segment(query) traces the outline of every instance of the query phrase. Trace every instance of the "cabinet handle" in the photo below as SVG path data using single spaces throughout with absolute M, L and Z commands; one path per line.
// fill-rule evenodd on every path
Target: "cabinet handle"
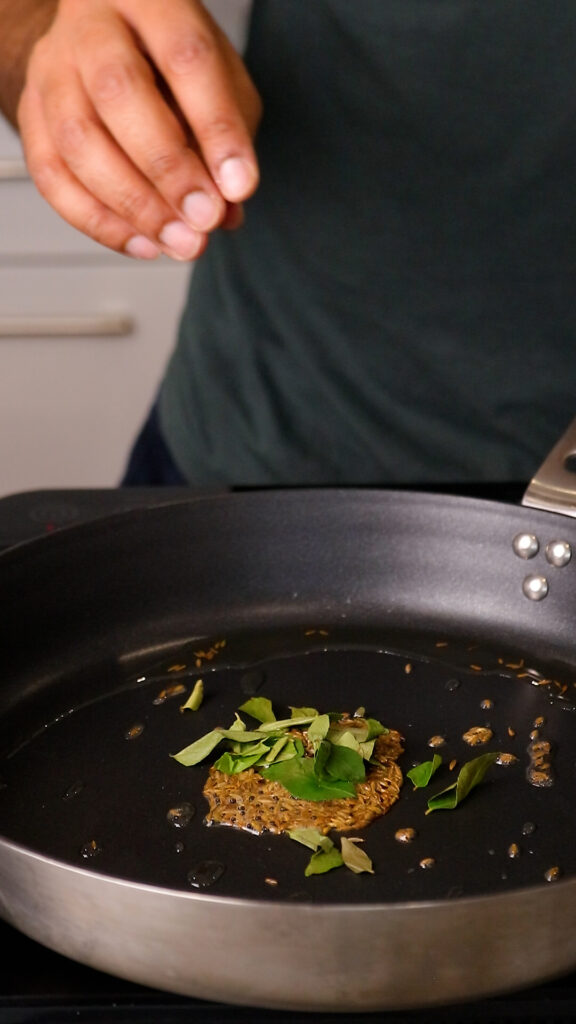
M 131 316 L 119 314 L 96 314 L 73 316 L 56 315 L 28 316 L 0 316 L 0 339 L 11 337 L 48 338 L 67 336 L 113 337 L 131 335 L 134 331 L 135 323 Z
M 5 181 L 27 179 L 29 175 L 26 163 L 23 158 L 15 157 L 8 157 L 6 158 L 0 158 L 0 180 Z

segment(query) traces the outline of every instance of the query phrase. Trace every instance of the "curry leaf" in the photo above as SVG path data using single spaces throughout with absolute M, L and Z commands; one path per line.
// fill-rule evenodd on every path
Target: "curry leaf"
M 341 838 L 341 851 L 344 864 L 355 873 L 361 873 L 365 872 L 374 874 L 371 858 L 357 845 L 363 840 L 344 837 Z
M 239 774 L 255 764 L 261 756 L 259 752 L 248 755 L 237 754 L 230 752 L 226 752 L 215 762 L 213 767 L 226 774 L 231 775 Z
M 170 755 L 181 764 L 187 766 L 191 766 L 197 764 L 206 758 L 216 747 L 223 739 L 221 730 L 212 730 L 174 755 Z
M 281 735 L 281 730 L 276 733 L 271 730 L 264 731 L 263 729 L 251 731 L 249 730 L 242 731 L 234 727 L 228 729 L 219 728 L 216 731 L 220 733 L 222 738 L 230 740 L 240 744 L 251 743 L 257 741 L 261 741 L 275 735 Z
M 381 735 L 389 734 L 390 730 L 377 720 L 370 718 L 365 720 L 369 726 L 368 740 L 374 739 Z
M 278 762 L 260 771 L 263 777 L 272 781 L 277 781 L 287 789 L 296 798 L 315 801 L 355 797 L 357 793 L 353 782 L 338 780 L 323 781 L 315 777 L 313 759 L 306 757 L 296 757 L 286 761 Z
M 253 718 L 262 723 L 275 722 L 276 718 L 273 710 L 271 701 L 267 698 L 263 697 L 252 697 L 245 702 L 240 706 L 239 710 L 248 714 Z
M 307 730 L 307 735 L 308 739 L 316 751 L 327 734 L 330 727 L 330 720 L 328 714 L 317 715 L 310 724 Z
M 289 706 L 290 708 L 292 719 L 310 716 L 310 718 L 316 717 L 318 715 L 318 711 L 315 708 L 303 706 L 304 707 L 299 707 Z
M 325 767 L 333 749 L 331 743 L 325 740 L 323 740 L 319 745 L 316 751 L 313 761 L 314 775 L 320 780 L 326 779 L 329 777 L 325 771 Z
M 339 867 L 343 865 L 343 858 L 341 853 L 333 845 L 327 850 L 319 849 L 312 855 L 304 873 L 306 877 L 317 874 L 322 874 Z
M 204 696 L 204 686 L 203 681 L 200 677 L 196 682 L 189 697 L 185 703 L 180 707 L 180 711 L 190 710 L 195 711 L 199 709 L 202 703 Z
M 428 785 L 432 777 L 438 769 L 442 762 L 442 757 L 438 754 L 434 754 L 432 760 L 426 761 L 414 766 L 411 770 L 406 773 L 408 778 L 412 781 L 414 788 L 423 788 Z
M 482 781 L 487 771 L 500 755 L 492 752 L 480 756 L 465 764 L 460 771 L 455 783 L 428 799 L 428 813 L 440 809 L 454 809 L 469 794 L 472 789 Z
M 266 722 L 262 724 L 261 731 L 265 732 L 276 729 L 280 731 L 295 727 L 297 726 L 309 724 L 313 719 L 317 717 L 317 713 L 314 714 L 299 716 L 290 719 L 278 720 L 271 722 Z
M 310 827 L 302 827 L 289 830 L 288 834 L 290 838 L 315 851 L 320 848 L 324 849 L 328 849 L 333 846 L 332 841 L 317 829 Z
M 230 731 L 238 732 L 242 732 L 246 731 L 246 725 L 236 711 L 234 723 L 230 727 Z
M 337 730 L 333 726 L 328 734 L 329 741 L 337 746 L 346 746 L 359 752 L 361 743 L 365 741 L 367 736 L 367 730 L 362 730 L 356 729 L 352 730 L 348 728 L 343 731 Z
M 362 755 L 346 746 L 336 746 L 329 744 L 330 749 L 328 757 L 323 766 L 323 773 L 322 778 L 326 777 L 333 780 L 343 780 L 351 782 L 361 782 L 365 777 L 365 770 Z

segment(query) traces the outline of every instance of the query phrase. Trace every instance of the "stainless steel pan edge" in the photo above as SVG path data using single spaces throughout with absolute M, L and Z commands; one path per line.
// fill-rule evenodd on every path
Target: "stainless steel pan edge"
M 489 897 L 397 905 L 288 906 L 280 902 L 258 903 L 177 892 L 106 878 L 50 860 L 8 843 L 3 843 L 0 864 L 3 916 L 25 934 L 80 962 L 145 985 L 198 998 L 244 1005 L 255 1005 L 278 1010 L 359 1012 L 419 1008 L 468 1001 L 527 986 L 566 971 L 576 962 L 576 881 Z

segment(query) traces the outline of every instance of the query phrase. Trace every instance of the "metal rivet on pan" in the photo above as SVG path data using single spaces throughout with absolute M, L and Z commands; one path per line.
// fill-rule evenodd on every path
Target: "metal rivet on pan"
M 529 559 L 534 557 L 539 551 L 539 541 L 535 535 L 527 533 L 520 533 L 515 536 L 513 540 L 513 549 L 516 555 L 524 559 Z
M 570 544 L 567 541 L 555 540 L 547 544 L 545 551 L 546 558 L 550 564 L 559 567 L 567 565 L 571 558 L 572 553 Z
M 534 601 L 538 601 L 546 597 L 548 593 L 548 583 L 545 577 L 536 575 L 532 576 L 528 576 L 523 580 L 522 589 L 525 596 Z

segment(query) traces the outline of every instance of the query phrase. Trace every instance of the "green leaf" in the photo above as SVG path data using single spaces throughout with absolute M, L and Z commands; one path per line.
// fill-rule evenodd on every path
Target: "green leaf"
M 423 788 L 427 786 L 442 762 L 442 757 L 438 754 L 434 754 L 432 760 L 426 761 L 419 764 L 406 773 L 407 777 L 412 781 L 414 788 Z
M 199 709 L 202 703 L 204 696 L 204 685 L 202 679 L 198 679 L 195 684 L 189 697 L 185 703 L 180 708 L 181 711 L 190 710 L 195 711 Z
M 220 728 L 217 730 L 220 734 L 222 738 L 230 740 L 240 744 L 250 743 L 258 741 L 262 741 L 271 736 L 277 735 L 281 735 L 281 732 L 274 733 L 272 729 L 265 732 L 263 728 L 259 730 L 250 731 L 248 730 L 243 731 L 233 726 L 229 729 Z
M 222 731 L 217 729 L 211 731 L 200 738 L 177 753 L 170 756 L 180 763 L 185 766 L 192 766 L 204 760 L 216 747 L 223 739 Z
M 243 757 L 255 755 L 264 755 L 270 753 L 270 747 L 274 742 L 261 740 L 259 741 L 242 743 L 232 742 L 232 752 Z
M 226 752 L 215 762 L 213 767 L 226 774 L 231 775 L 238 774 L 255 765 L 261 756 L 259 752 L 248 755 L 237 754 L 230 752 Z
M 313 719 L 317 717 L 317 713 L 293 718 L 263 723 L 261 727 L 261 731 L 266 732 L 275 729 L 275 728 L 281 731 L 310 723 Z
M 373 754 L 375 742 L 375 739 L 374 739 L 359 743 L 359 748 L 358 752 L 362 758 L 366 761 L 371 761 Z
M 325 770 L 325 767 L 333 749 L 330 741 L 324 740 L 320 744 L 316 751 L 313 761 L 314 775 L 320 780 L 324 780 L 329 778 Z
M 289 736 L 285 735 L 277 739 L 276 742 L 271 741 L 271 745 L 265 741 L 262 745 L 264 749 L 257 764 L 260 765 L 268 765 L 274 763 L 280 756 L 290 742 Z M 292 744 L 292 750 L 289 756 L 295 756 L 296 752 L 293 742 Z
M 341 852 L 344 865 L 355 873 L 369 873 L 374 874 L 372 862 L 368 855 L 357 845 L 363 840 L 355 839 L 351 839 L 343 836 L 341 839 Z
M 327 714 L 317 715 L 312 721 L 306 731 L 307 736 L 314 749 L 317 750 L 321 743 L 324 739 L 330 727 L 330 720 Z
M 332 847 L 333 845 L 332 841 L 317 829 L 310 827 L 291 829 L 288 832 L 289 837 L 295 841 L 301 843 L 314 851 L 320 848 L 325 849 Z
M 307 877 L 317 874 L 322 874 L 334 869 L 342 866 L 343 862 L 342 854 L 332 844 L 331 848 L 327 850 L 320 849 L 313 854 L 303 874 Z
M 272 703 L 268 698 L 262 697 L 252 697 L 245 702 L 240 706 L 239 710 L 248 714 L 253 718 L 262 723 L 276 722 L 276 717 L 272 707 Z
M 278 762 L 260 771 L 264 778 L 278 782 L 286 788 L 296 798 L 315 801 L 355 797 L 356 791 L 353 782 L 338 780 L 323 781 L 315 777 L 313 759 L 306 757 L 297 757 L 282 762 Z
M 336 731 L 333 726 L 328 734 L 328 738 L 330 742 L 337 746 L 341 746 L 348 747 L 359 752 L 361 744 L 365 739 L 367 735 L 367 730 L 352 730 L 348 728 L 343 731 L 337 730 Z
M 311 718 L 315 717 L 319 714 L 316 708 L 308 707 L 304 706 L 302 707 L 298 707 L 290 706 L 292 720 L 294 718 L 299 718 L 308 716 Z
M 324 741 L 329 746 L 329 753 L 322 766 L 322 773 L 319 777 L 323 779 L 339 780 L 351 782 L 361 782 L 365 777 L 364 761 L 360 754 L 346 746 L 335 746 Z
M 369 718 L 365 720 L 369 728 L 368 740 L 374 739 L 381 735 L 389 734 L 390 730 L 377 720 Z
M 428 813 L 440 809 L 452 809 L 462 802 L 472 789 L 482 781 L 487 771 L 499 756 L 498 752 L 482 755 L 465 764 L 462 768 L 455 783 L 435 795 L 428 800 Z

